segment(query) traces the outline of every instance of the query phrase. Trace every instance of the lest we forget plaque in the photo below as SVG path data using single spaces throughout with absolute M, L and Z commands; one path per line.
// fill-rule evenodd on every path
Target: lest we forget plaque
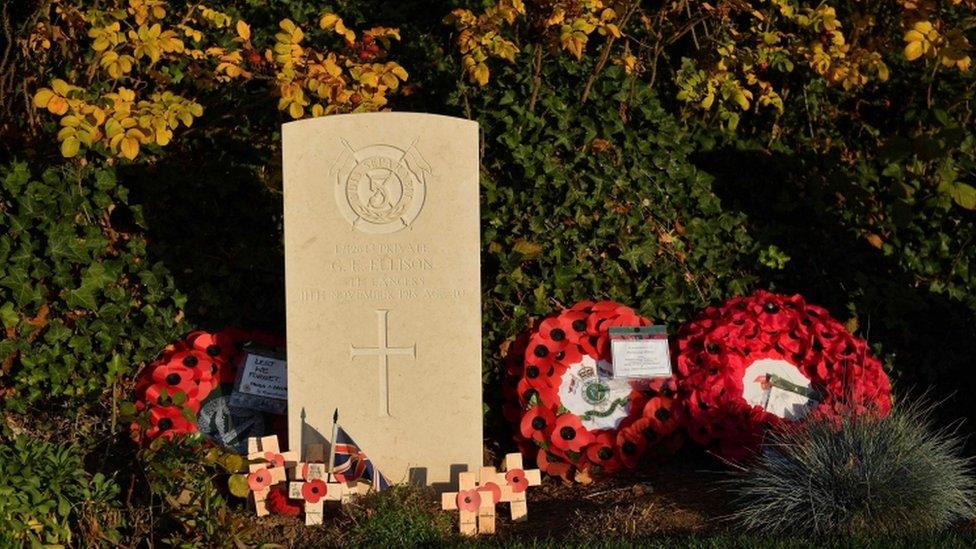
M 332 411 L 339 408 L 341 425 L 392 482 L 447 483 L 460 470 L 476 471 L 482 464 L 481 328 L 478 125 L 470 120 L 416 113 L 373 113 L 327 116 L 283 125 L 283 148 L 288 364 L 289 441 L 291 445 L 330 442 Z

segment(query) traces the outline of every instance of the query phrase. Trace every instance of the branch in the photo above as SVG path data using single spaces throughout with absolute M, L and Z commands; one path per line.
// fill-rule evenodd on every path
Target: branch
M 581 104 L 586 102 L 596 79 L 605 66 L 609 58 L 612 47 L 617 38 L 610 35 L 604 46 L 600 57 L 594 70 L 588 78 L 581 99 Z M 628 5 L 625 15 L 620 21 L 619 28 L 624 28 L 627 24 L 632 15 L 637 11 L 638 1 L 633 1 Z

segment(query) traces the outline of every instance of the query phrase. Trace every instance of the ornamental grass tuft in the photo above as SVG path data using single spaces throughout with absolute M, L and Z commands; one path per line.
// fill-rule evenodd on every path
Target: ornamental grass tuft
M 963 440 L 953 426 L 935 428 L 932 417 L 932 407 L 915 402 L 895 407 L 887 417 L 847 417 L 839 421 L 817 420 L 772 435 L 755 464 L 730 481 L 737 508 L 732 518 L 750 530 L 771 534 L 788 534 L 826 538 L 874 536 L 913 536 L 947 528 L 976 515 L 976 480 L 972 475 L 970 459 L 963 455 Z

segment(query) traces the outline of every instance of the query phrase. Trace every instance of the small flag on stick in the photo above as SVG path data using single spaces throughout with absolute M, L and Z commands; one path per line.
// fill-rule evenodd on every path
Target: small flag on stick
M 333 441 L 330 459 L 330 472 L 338 482 L 356 482 L 362 480 L 370 483 L 373 489 L 377 491 L 382 491 L 390 488 L 390 483 L 386 477 L 376 469 L 373 463 L 348 434 L 338 425 L 336 411 L 333 433 Z

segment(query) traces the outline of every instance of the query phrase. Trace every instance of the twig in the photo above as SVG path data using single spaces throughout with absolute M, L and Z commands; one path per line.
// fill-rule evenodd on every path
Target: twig
M 603 495 L 621 492 L 624 491 L 630 491 L 635 486 L 651 486 L 653 490 L 653 485 L 649 482 L 644 482 L 631 485 L 625 486 L 603 490 L 591 493 L 584 496 L 583 495 L 584 499 L 591 499 Z
M 583 93 L 581 97 L 581 103 L 585 103 L 591 91 L 592 86 L 598 76 L 602 71 L 609 59 L 610 54 L 613 45 L 616 40 L 615 36 L 609 36 L 604 46 L 596 66 L 586 82 Z M 620 21 L 619 28 L 624 28 L 637 9 L 638 2 L 634 1 L 629 4 L 625 14 Z
M 540 45 L 537 45 L 534 59 L 533 74 L 533 87 L 532 92 L 528 106 L 528 112 L 533 113 L 542 81 L 541 76 L 542 57 L 543 49 Z

